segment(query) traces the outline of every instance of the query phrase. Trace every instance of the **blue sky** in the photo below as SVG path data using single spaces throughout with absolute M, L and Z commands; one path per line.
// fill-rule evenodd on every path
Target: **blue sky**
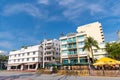
M 21 46 L 26 45 L 32 45 L 39 44 L 42 39 L 43 41 L 44 37 L 47 38 L 51 39 L 56 38 L 58 39 L 60 35 L 60 33 L 62 33 L 66 34 L 70 32 L 76 32 L 77 27 L 82 25 L 98 21 L 102 23 L 102 25 L 106 41 L 110 41 L 117 40 L 117 35 L 116 33 L 119 29 L 120 31 L 120 9 L 119 4 L 120 6 L 120 0 L 0 0 L 0 50 L 4 50 L 9 51 L 15 49 L 19 49 Z M 46 36 L 44 36 L 44 33 L 46 33 Z

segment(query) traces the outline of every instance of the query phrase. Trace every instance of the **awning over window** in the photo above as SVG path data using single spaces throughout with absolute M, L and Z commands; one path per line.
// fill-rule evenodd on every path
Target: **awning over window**
M 25 65 L 33 65 L 37 63 L 35 63 L 25 63 Z
M 17 66 L 21 64 L 17 63 L 15 64 L 9 64 L 6 66 Z

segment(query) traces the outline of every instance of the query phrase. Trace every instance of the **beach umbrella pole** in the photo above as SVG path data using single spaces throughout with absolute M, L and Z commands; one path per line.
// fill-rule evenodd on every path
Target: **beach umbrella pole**
M 102 67 L 103 75 L 104 77 L 105 75 L 104 68 L 104 64 Z

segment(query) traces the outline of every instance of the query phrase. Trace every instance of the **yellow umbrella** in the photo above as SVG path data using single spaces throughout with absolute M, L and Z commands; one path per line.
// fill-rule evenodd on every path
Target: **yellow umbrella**
M 120 61 L 115 60 L 110 58 L 104 57 L 100 59 L 96 61 L 97 62 L 92 65 L 105 65 L 106 64 L 111 65 L 120 64 Z
M 102 62 L 114 62 L 118 61 L 107 57 L 102 57 L 104 58 L 100 58 L 97 62 L 99 61 Z
M 115 62 L 120 65 L 120 61 Z
M 105 65 L 107 63 L 103 62 L 99 62 L 101 61 L 95 63 L 92 65 L 96 66 L 101 65 Z

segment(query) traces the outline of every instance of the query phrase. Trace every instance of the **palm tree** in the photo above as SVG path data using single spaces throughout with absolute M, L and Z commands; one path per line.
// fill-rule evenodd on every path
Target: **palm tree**
M 117 60 L 120 60 L 120 43 L 114 42 L 116 43 L 106 43 L 105 47 L 107 47 L 105 49 L 109 56 L 110 57 Z
M 2 69 L 2 66 L 6 64 L 4 63 L 8 61 L 8 56 L 4 55 L 0 55 L 0 69 Z
M 85 50 L 89 51 L 88 58 L 90 59 L 92 59 L 91 63 L 92 62 L 93 64 L 94 60 L 93 51 L 92 47 L 97 47 L 95 48 L 99 49 L 98 43 L 95 39 L 94 41 L 94 38 L 90 37 L 86 37 L 85 42 L 83 49 L 84 50 Z M 91 58 L 90 58 L 90 54 L 91 54 Z M 89 61 L 90 61 L 90 60 L 89 59 Z

